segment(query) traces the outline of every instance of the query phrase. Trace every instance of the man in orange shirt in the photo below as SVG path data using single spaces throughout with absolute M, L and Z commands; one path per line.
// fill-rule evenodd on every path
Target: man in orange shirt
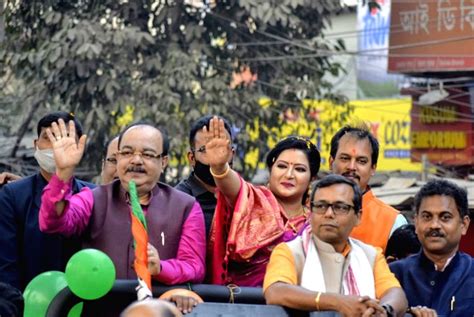
M 361 223 L 352 231 L 351 236 L 364 242 L 380 248 L 385 252 L 386 247 L 389 239 L 394 230 L 407 223 L 407 219 L 395 209 L 375 197 L 368 184 L 371 177 L 375 174 L 379 152 L 379 144 L 376 138 L 371 134 L 366 126 L 357 127 L 345 126 L 338 131 L 333 137 L 331 141 L 330 156 L 329 160 L 330 168 L 333 173 L 341 175 L 353 181 L 358 184 L 363 194 L 362 199 L 362 210 Z
M 302 234 L 292 241 L 279 244 L 273 251 L 267 269 L 264 282 L 264 295 L 268 304 L 276 304 L 296 309 L 312 311 L 317 310 L 336 310 L 344 316 L 369 316 L 373 315 L 392 316 L 402 315 L 407 307 L 407 301 L 398 281 L 390 271 L 381 250 L 349 237 L 351 230 L 360 222 L 361 194 L 357 184 L 339 175 L 330 175 L 317 182 L 311 196 L 311 223 Z

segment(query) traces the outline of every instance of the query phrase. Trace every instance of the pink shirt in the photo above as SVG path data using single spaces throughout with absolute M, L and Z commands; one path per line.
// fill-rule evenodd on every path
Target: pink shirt
M 71 191 L 71 181 L 67 182 L 63 182 L 54 174 L 49 183 L 45 188 L 42 195 L 39 216 L 39 220 L 40 230 L 47 233 L 58 233 L 66 236 L 79 235 L 87 228 L 94 204 L 94 199 L 92 191 L 88 188 L 84 188 L 78 193 L 73 195 Z M 176 259 L 160 260 L 161 266 L 161 272 L 152 278 L 166 284 L 176 284 L 188 282 L 199 283 L 203 281 L 205 274 L 205 263 L 206 241 L 199 237 L 205 237 L 205 229 L 203 213 L 199 204 L 195 202 L 188 216 L 183 225 L 181 239 L 179 243 Z M 58 217 L 55 208 L 55 203 L 65 199 L 67 205 L 62 215 Z

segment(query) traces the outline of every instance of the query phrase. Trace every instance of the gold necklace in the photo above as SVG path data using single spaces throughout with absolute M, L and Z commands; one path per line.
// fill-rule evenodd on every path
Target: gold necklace
M 298 231 L 294 224 L 293 224 L 288 221 L 287 222 L 287 223 L 285 227 L 286 230 L 288 226 L 290 227 L 293 232 L 293 234 L 297 234 L 298 232 Z
M 302 205 L 301 212 L 298 212 L 298 214 L 296 216 L 288 217 L 285 225 L 285 231 L 289 226 L 295 235 L 300 231 L 295 227 L 295 225 L 289 220 L 294 219 L 303 215 L 306 220 L 307 218 L 307 216 L 306 207 Z

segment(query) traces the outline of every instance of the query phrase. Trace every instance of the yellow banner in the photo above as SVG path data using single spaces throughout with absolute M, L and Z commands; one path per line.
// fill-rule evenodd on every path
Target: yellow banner
M 379 140 L 380 147 L 377 171 L 391 171 L 395 170 L 412 171 L 421 171 L 421 163 L 411 163 L 410 152 L 411 147 L 410 140 L 410 129 L 411 121 L 410 117 L 411 103 L 411 98 L 405 98 L 401 99 L 365 100 L 353 101 L 350 103 L 354 105 L 354 116 L 370 124 L 371 130 L 374 135 Z
M 281 133 L 277 128 L 270 131 L 271 139 L 266 141 L 270 149 L 280 139 L 289 135 L 297 135 L 309 137 L 317 145 L 321 152 L 322 162 L 321 169 L 329 169 L 328 162 L 331 138 L 340 128 L 347 124 L 355 124 L 362 121 L 369 125 L 372 133 L 378 140 L 380 144 L 379 156 L 377 168 L 378 171 L 391 171 L 395 170 L 412 171 L 421 171 L 421 163 L 412 163 L 410 159 L 410 119 L 411 101 L 409 97 L 400 99 L 368 100 L 359 100 L 351 101 L 347 106 L 336 105 L 328 101 L 305 100 L 299 113 L 295 113 L 289 110 L 282 115 Z M 247 154 L 245 163 L 255 166 L 259 152 L 255 151 Z M 250 138 L 254 139 L 258 138 L 258 121 L 256 118 L 253 128 L 247 128 Z M 263 163 L 259 168 L 264 168 Z

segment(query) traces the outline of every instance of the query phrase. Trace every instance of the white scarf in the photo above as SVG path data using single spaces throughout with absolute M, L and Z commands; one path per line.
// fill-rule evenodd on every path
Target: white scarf
M 349 240 L 351 248 L 350 257 L 350 263 L 343 279 L 343 295 L 355 295 L 360 296 L 367 295 L 375 299 L 375 286 L 373 269 L 363 249 L 350 239 Z M 320 260 L 315 244 L 312 238 L 310 226 L 308 226 L 308 229 L 303 232 L 302 237 L 304 251 L 306 256 L 301 279 L 301 286 L 309 290 L 317 292 L 326 292 L 326 287 Z

